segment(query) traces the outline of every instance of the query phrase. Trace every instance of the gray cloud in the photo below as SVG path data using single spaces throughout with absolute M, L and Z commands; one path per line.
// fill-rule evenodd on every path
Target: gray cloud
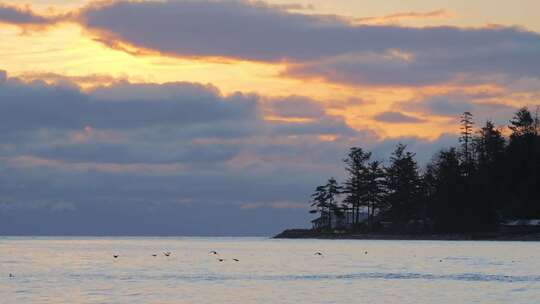
M 405 109 L 427 115 L 432 115 L 452 117 L 458 119 L 459 115 L 466 111 L 471 112 L 476 116 L 477 120 L 482 121 L 487 119 L 494 120 L 496 123 L 505 124 L 507 121 L 517 109 L 515 107 L 493 101 L 492 98 L 502 96 L 481 93 L 477 94 L 451 93 L 426 97 L 400 103 L 398 106 L 401 109 Z
M 16 79 L 10 79 L 0 89 L 0 119 L 3 123 L 1 129 L 9 128 L 22 130 L 27 129 L 35 129 L 43 127 L 62 129 L 82 129 L 87 126 L 102 129 L 119 129 L 147 127 L 158 124 L 187 125 L 195 125 L 199 123 L 219 122 L 242 119 L 242 120 L 257 119 L 257 97 L 239 94 L 223 97 L 213 88 L 191 83 L 172 83 L 161 85 L 144 84 L 138 85 L 125 83 L 109 88 L 102 88 L 90 94 L 85 94 L 75 87 L 63 86 L 50 86 L 41 82 L 35 82 L 29 85 Z M 145 95 L 151 94 L 155 91 L 155 96 L 151 98 Z M 123 97 L 119 94 L 124 89 Z M 102 97 L 109 94 L 110 98 Z
M 57 16 L 47 17 L 37 14 L 27 8 L 20 8 L 18 7 L 5 5 L 0 3 L 0 22 L 14 24 L 22 26 L 46 26 L 55 23 L 63 17 Z
M 0 140 L 0 156 L 28 156 L 70 163 L 155 164 L 194 163 L 223 163 L 236 157 L 239 153 L 252 145 L 254 141 L 278 141 L 288 145 L 287 136 L 302 136 L 318 143 L 317 136 L 329 134 L 345 138 L 353 138 L 359 134 L 347 125 L 342 118 L 325 115 L 317 102 L 304 97 L 284 97 L 278 101 L 251 94 L 236 93 L 225 97 L 214 87 L 189 83 L 137 84 L 122 82 L 106 87 L 100 87 L 87 94 L 71 84 L 50 85 L 37 81 L 27 83 L 11 77 L 0 88 L 0 118 L 2 122 Z M 316 115 L 317 119 L 296 122 L 266 121 L 262 115 L 266 103 L 271 108 L 276 108 L 280 115 L 287 117 L 298 116 L 300 112 L 293 107 L 283 106 L 289 100 L 296 105 L 300 104 L 308 110 L 308 116 Z
M 492 76 L 539 77 L 540 65 L 540 36 L 535 33 L 510 27 L 480 28 L 432 27 L 416 28 L 387 25 L 381 26 L 352 25 L 346 18 L 293 13 L 281 8 L 257 2 L 237 1 L 197 1 L 135 2 L 117 1 L 105 5 L 88 7 L 80 13 L 81 22 L 90 30 L 97 30 L 100 34 L 100 40 L 115 46 L 118 39 L 141 47 L 179 56 L 214 56 L 245 59 L 257 61 L 288 61 L 289 65 L 284 75 L 295 77 L 322 77 L 332 81 L 352 84 L 401 85 L 423 85 L 453 81 L 479 82 L 490 80 Z
M 85 93 L 72 85 L 48 85 L 42 82 L 26 83 L 10 77 L 0 87 L 0 118 L 3 122 L 0 138 L 0 232 L 7 234 L 117 234 L 268 235 L 290 226 L 307 224 L 310 216 L 301 206 L 307 201 L 313 188 L 331 176 L 343 180 L 342 159 L 350 145 L 362 146 L 383 157 L 393 148 L 394 141 L 382 141 L 373 131 L 352 129 L 341 118 L 318 112 L 318 103 L 303 97 L 284 97 L 277 101 L 250 94 L 223 95 L 213 87 L 186 83 L 156 84 L 140 84 L 120 83 Z M 265 111 L 265 102 L 271 108 L 278 104 L 279 116 L 298 117 L 299 111 L 282 106 L 283 100 L 291 100 L 311 110 L 309 118 L 300 122 L 268 121 L 259 114 Z M 404 139 L 413 148 L 427 154 L 432 146 L 419 138 Z M 334 134 L 334 140 L 322 140 L 319 135 Z
M 325 114 L 324 106 L 321 104 L 319 104 L 308 98 L 301 96 L 288 96 L 290 97 L 270 99 L 265 105 L 269 113 L 276 116 L 286 118 L 316 118 L 323 117 Z
M 379 121 L 383 122 L 392 123 L 420 123 L 425 122 L 425 120 L 412 116 L 407 115 L 400 112 L 388 111 L 387 112 L 383 112 L 376 115 L 375 116 L 374 118 Z
M 540 34 L 513 27 L 461 28 L 447 26 L 415 28 L 392 25 L 355 25 L 353 20 L 338 16 L 306 14 L 289 11 L 287 6 L 275 6 L 259 2 L 227 0 L 221 1 L 187 1 L 115 1 L 91 4 L 82 10 L 63 16 L 51 18 L 40 16 L 28 10 L 19 10 L 5 6 L 0 8 L 0 20 L 17 24 L 45 24 L 61 20 L 79 23 L 95 35 L 95 39 L 113 47 L 122 48 L 121 41 L 143 49 L 134 53 L 144 53 L 144 49 L 156 51 L 172 56 L 197 57 L 223 57 L 266 62 L 287 62 L 287 67 L 281 75 L 299 78 L 323 78 L 329 81 L 349 84 L 388 85 L 427 85 L 450 82 L 457 83 L 480 83 L 497 81 L 502 84 L 515 79 L 540 77 Z
M 2 22 L 18 24 L 44 24 L 49 21 L 45 18 L 35 14 L 29 10 L 25 10 L 1 4 L 0 5 L 0 21 Z

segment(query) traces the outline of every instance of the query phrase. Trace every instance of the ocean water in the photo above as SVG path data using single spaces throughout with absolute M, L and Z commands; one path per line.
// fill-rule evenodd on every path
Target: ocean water
M 68 303 L 311 303 L 440 303 L 540 303 L 540 243 L 512 242 L 397 241 L 351 240 L 276 240 L 261 238 L 134 238 L 25 238 L 3 237 L 0 241 L 0 303 L 27 303 L 31 304 Z M 163 253 L 167 251 L 172 252 L 168 258 Z M 219 255 L 210 254 L 214 249 Z M 112 254 L 120 255 L 116 260 Z

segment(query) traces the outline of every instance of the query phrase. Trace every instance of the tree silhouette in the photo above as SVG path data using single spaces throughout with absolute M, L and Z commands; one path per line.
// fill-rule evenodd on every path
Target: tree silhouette
M 331 230 L 332 220 L 332 216 L 333 214 L 339 217 L 343 217 L 342 211 L 337 201 L 337 197 L 341 192 L 341 187 L 338 183 L 334 178 L 330 178 L 325 185 L 320 186 L 316 187 L 316 191 L 312 194 L 311 205 L 315 209 L 310 211 L 310 213 L 320 213 L 322 217 L 326 216 L 326 220 L 327 228 Z
M 485 125 L 478 131 L 478 135 L 474 139 L 474 145 L 479 165 L 483 167 L 487 167 L 494 163 L 503 156 L 506 142 L 504 138 L 500 129 L 496 129 L 492 121 L 488 120 Z
M 358 224 L 359 220 L 360 208 L 367 205 L 363 199 L 365 195 L 367 184 L 366 178 L 367 164 L 371 156 L 371 152 L 366 152 L 360 148 L 356 147 L 350 148 L 348 155 L 343 161 L 346 165 L 345 169 L 347 174 L 347 178 L 343 187 L 343 192 L 346 196 L 344 202 L 353 213 L 353 224 Z
M 354 227 L 358 227 L 360 210 L 367 210 L 369 231 L 375 229 L 380 225 L 374 225 L 376 219 L 386 220 L 390 219 L 394 226 L 394 232 L 407 228 L 421 219 L 423 232 L 455 233 L 496 231 L 500 222 L 507 219 L 523 219 L 540 218 L 540 107 L 534 115 L 524 106 L 517 111 L 509 123 L 510 136 L 505 137 L 502 129 L 489 120 L 479 129 L 474 129 L 473 115 L 466 111 L 460 118 L 460 129 L 459 148 L 448 148 L 437 153 L 420 175 L 414 154 L 407 151 L 406 145 L 398 144 L 392 154 L 387 169 L 378 161 L 370 161 L 371 153 L 358 147 L 351 148 L 344 160 L 346 179 L 342 188 L 333 177 L 325 185 L 317 187 L 312 199 L 313 212 L 320 212 L 330 224 L 333 216 L 341 216 L 343 209 L 352 210 Z M 346 195 L 343 201 L 345 208 L 338 205 L 338 196 L 342 193 Z
M 320 213 L 321 218 L 327 214 L 328 214 L 326 219 L 327 223 L 328 226 L 330 223 L 331 218 L 328 218 L 330 211 L 329 213 L 330 208 L 328 202 L 328 195 L 326 190 L 326 186 L 317 186 L 314 192 L 311 196 L 311 206 L 315 208 L 309 212 L 314 213 Z
M 373 226 L 373 221 L 375 214 L 377 210 L 381 211 L 387 208 L 385 198 L 386 194 L 385 185 L 385 178 L 386 176 L 381 164 L 379 161 L 373 161 L 368 164 L 364 174 L 364 178 L 366 185 L 364 193 L 361 197 L 361 201 L 365 202 L 367 207 L 368 219 L 368 227 L 371 229 Z
M 386 171 L 386 186 L 388 191 L 387 200 L 389 207 L 389 212 L 393 220 L 397 223 L 403 223 L 415 216 L 418 212 L 422 191 L 421 187 L 422 185 L 420 176 L 418 170 L 418 166 L 414 158 L 414 154 L 410 152 L 406 151 L 406 145 L 399 143 L 390 158 L 390 165 Z
M 473 138 L 472 140 L 473 132 L 473 124 L 474 126 L 473 115 L 469 112 L 464 112 L 461 116 L 460 122 L 461 124 L 461 137 L 458 139 L 461 144 L 461 149 L 462 161 L 464 172 L 468 177 L 472 174 L 473 166 L 473 151 L 472 147 Z

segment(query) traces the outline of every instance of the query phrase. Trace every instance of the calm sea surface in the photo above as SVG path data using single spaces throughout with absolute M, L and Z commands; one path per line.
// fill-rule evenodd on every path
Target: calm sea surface
M 540 243 L 504 242 L 391 241 L 276 240 L 253 238 L 5 238 L 0 238 L 0 303 L 236 303 L 431 303 L 540 303 Z M 169 258 L 163 255 L 167 250 L 172 253 Z M 208 254 L 215 249 L 220 255 Z M 313 254 L 319 251 L 323 253 L 323 257 Z M 113 254 L 121 255 L 116 259 L 112 258 Z M 219 263 L 218 258 L 226 259 Z

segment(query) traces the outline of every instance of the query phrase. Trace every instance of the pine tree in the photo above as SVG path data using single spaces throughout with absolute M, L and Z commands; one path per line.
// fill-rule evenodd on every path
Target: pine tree
M 366 202 L 367 207 L 368 219 L 368 225 L 370 228 L 373 227 L 373 221 L 375 214 L 377 210 L 382 210 L 386 208 L 385 204 L 385 173 L 380 162 L 378 161 L 373 161 L 369 163 L 365 172 L 366 189 L 361 199 L 362 201 Z
M 530 112 L 527 107 L 522 107 L 524 108 L 519 109 L 512 120 L 510 122 L 509 129 L 512 130 L 511 139 L 513 140 L 525 137 L 529 137 L 535 135 L 536 135 L 536 124 L 535 120 Z
M 479 165 L 484 167 L 494 163 L 496 160 L 501 158 L 504 153 L 505 145 L 505 140 L 500 129 L 495 128 L 493 122 L 488 120 L 485 125 L 478 131 L 478 135 L 474 139 L 474 145 L 475 151 L 477 155 Z
M 317 186 L 314 193 L 311 196 L 311 207 L 313 207 L 316 209 L 311 210 L 310 213 L 320 213 L 321 219 L 326 215 L 326 219 L 325 219 L 327 226 L 331 223 L 328 217 L 330 208 L 328 202 L 328 196 L 327 192 L 326 185 L 322 186 Z
M 461 121 L 460 119 L 461 127 L 461 136 L 459 140 L 461 144 L 462 163 L 464 170 L 464 174 L 467 176 L 471 176 L 474 165 L 473 160 L 473 151 L 472 147 L 473 139 L 472 140 L 473 132 L 473 128 L 474 122 L 472 113 L 468 112 L 464 112 L 461 116 Z
M 354 147 L 350 149 L 347 157 L 344 161 L 346 165 L 345 169 L 347 174 L 348 175 L 343 187 L 343 191 L 346 195 L 344 202 L 352 210 L 353 216 L 353 224 L 358 224 L 359 220 L 360 208 L 366 205 L 362 198 L 365 194 L 366 188 L 365 173 L 367 169 L 367 163 L 371 157 L 371 153 L 363 151 L 362 148 Z
M 343 218 L 343 214 L 342 209 L 338 204 L 337 197 L 341 194 L 342 188 L 334 178 L 330 178 L 325 186 L 326 190 L 327 197 L 327 201 L 330 212 L 331 213 L 335 214 L 338 218 Z
M 418 166 L 414 158 L 414 154 L 410 152 L 406 152 L 406 145 L 398 144 L 390 159 L 390 165 L 386 171 L 386 185 L 388 192 L 387 201 L 389 205 L 389 212 L 395 222 L 402 223 L 414 217 L 418 211 L 422 193 L 422 182 L 418 170 Z

